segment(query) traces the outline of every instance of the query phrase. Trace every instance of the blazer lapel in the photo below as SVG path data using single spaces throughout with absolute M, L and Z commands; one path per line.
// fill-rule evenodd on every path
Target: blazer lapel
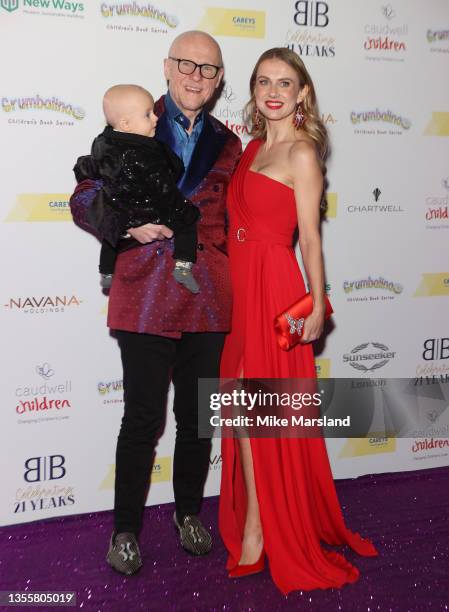
M 191 195 L 192 193 L 205 177 L 216 161 L 226 142 L 227 138 L 225 132 L 216 130 L 207 114 L 204 114 L 204 124 L 203 129 L 195 147 L 190 163 L 182 179 L 179 184 L 179 187 L 184 194 Z

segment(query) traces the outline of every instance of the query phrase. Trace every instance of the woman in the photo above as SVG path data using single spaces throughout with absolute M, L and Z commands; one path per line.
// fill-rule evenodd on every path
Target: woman
M 301 59 L 287 48 L 276 48 L 265 52 L 258 60 L 250 80 L 251 98 L 247 108 L 252 119 L 252 134 L 256 137 L 248 145 L 230 185 L 228 197 L 229 229 L 229 251 L 234 299 L 232 329 L 226 341 L 221 363 L 221 377 L 229 378 L 315 378 L 315 367 L 311 343 L 322 334 L 324 319 L 324 273 L 319 227 L 326 145 L 326 130 L 318 115 L 313 84 Z M 321 548 L 320 539 L 329 544 L 347 544 L 363 556 L 375 556 L 377 552 L 371 542 L 348 530 L 342 516 L 323 439 L 262 438 L 222 439 L 223 469 L 220 502 L 220 531 L 229 553 L 227 567 L 231 578 L 262 571 L 266 554 L 274 582 L 285 595 L 292 590 L 338 587 L 357 580 L 359 572 L 338 553 Z M 305 285 L 291 244 L 296 227 L 299 231 L 299 244 L 314 304 L 312 313 L 305 321 L 301 344 L 287 353 L 278 347 L 273 326 L 274 318 L 306 293 Z

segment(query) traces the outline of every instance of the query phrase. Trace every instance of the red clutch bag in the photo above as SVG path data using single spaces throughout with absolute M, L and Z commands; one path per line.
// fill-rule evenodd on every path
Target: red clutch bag
M 293 304 L 282 313 L 275 318 L 274 325 L 278 343 L 281 349 L 285 350 L 289 350 L 299 343 L 301 339 L 305 319 L 312 313 L 313 307 L 313 300 L 311 294 L 307 293 L 303 298 Z M 328 319 L 333 312 L 332 307 L 326 295 L 325 297 L 325 319 Z

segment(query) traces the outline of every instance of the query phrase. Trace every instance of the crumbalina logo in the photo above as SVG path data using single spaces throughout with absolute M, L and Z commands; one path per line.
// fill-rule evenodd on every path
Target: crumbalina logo
M 398 295 L 402 293 L 403 289 L 402 285 L 388 280 L 382 277 L 373 277 L 369 276 L 365 278 L 349 281 L 344 281 L 343 286 L 344 292 L 348 295 L 347 300 L 349 302 L 355 302 L 380 301 L 393 300 Z M 367 291 L 376 291 L 376 293 L 381 293 L 381 295 L 360 296 L 360 292 L 365 292 Z
M 375 110 L 365 111 L 351 111 L 350 116 L 350 120 L 354 127 L 354 134 L 379 135 L 401 135 L 411 127 L 411 121 L 403 116 L 395 114 L 390 109 L 382 110 L 376 108 Z M 376 127 L 372 127 L 369 124 L 384 124 L 388 126 L 384 128 Z M 365 128 L 364 124 L 368 124 Z

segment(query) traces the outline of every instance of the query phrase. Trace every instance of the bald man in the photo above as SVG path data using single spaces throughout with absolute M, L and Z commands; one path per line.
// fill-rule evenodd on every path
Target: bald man
M 142 566 L 138 540 L 155 447 L 164 422 L 169 381 L 173 381 L 176 430 L 173 470 L 173 481 L 175 504 L 174 522 L 178 530 L 182 547 L 195 555 L 208 554 L 212 545 L 210 534 L 199 518 L 204 484 L 209 467 L 210 440 L 198 438 L 198 378 L 218 378 L 220 358 L 225 332 L 229 331 L 231 308 L 230 280 L 225 245 L 225 198 L 228 184 L 241 152 L 241 143 L 237 137 L 204 109 L 219 89 L 224 73 L 220 47 L 214 39 L 204 32 L 193 31 L 181 34 L 174 41 L 164 62 L 164 71 L 168 84 L 168 93 L 157 101 L 154 109 L 157 116 L 156 139 L 166 144 L 182 159 L 185 169 L 177 184 L 181 192 L 199 208 L 201 215 L 198 227 L 197 261 L 195 265 L 195 276 L 201 288 L 200 294 L 193 294 L 171 277 L 173 245 L 172 233 L 166 226 L 148 223 L 128 231 L 143 246 L 119 253 L 110 293 L 107 323 L 117 338 L 122 357 L 124 388 L 124 413 L 117 445 L 114 515 L 115 527 L 111 537 L 107 560 L 114 569 L 124 574 L 133 574 Z M 86 179 L 79 183 L 71 199 L 71 209 L 75 222 L 85 229 L 93 230 L 88 221 L 88 212 L 103 182 Z

